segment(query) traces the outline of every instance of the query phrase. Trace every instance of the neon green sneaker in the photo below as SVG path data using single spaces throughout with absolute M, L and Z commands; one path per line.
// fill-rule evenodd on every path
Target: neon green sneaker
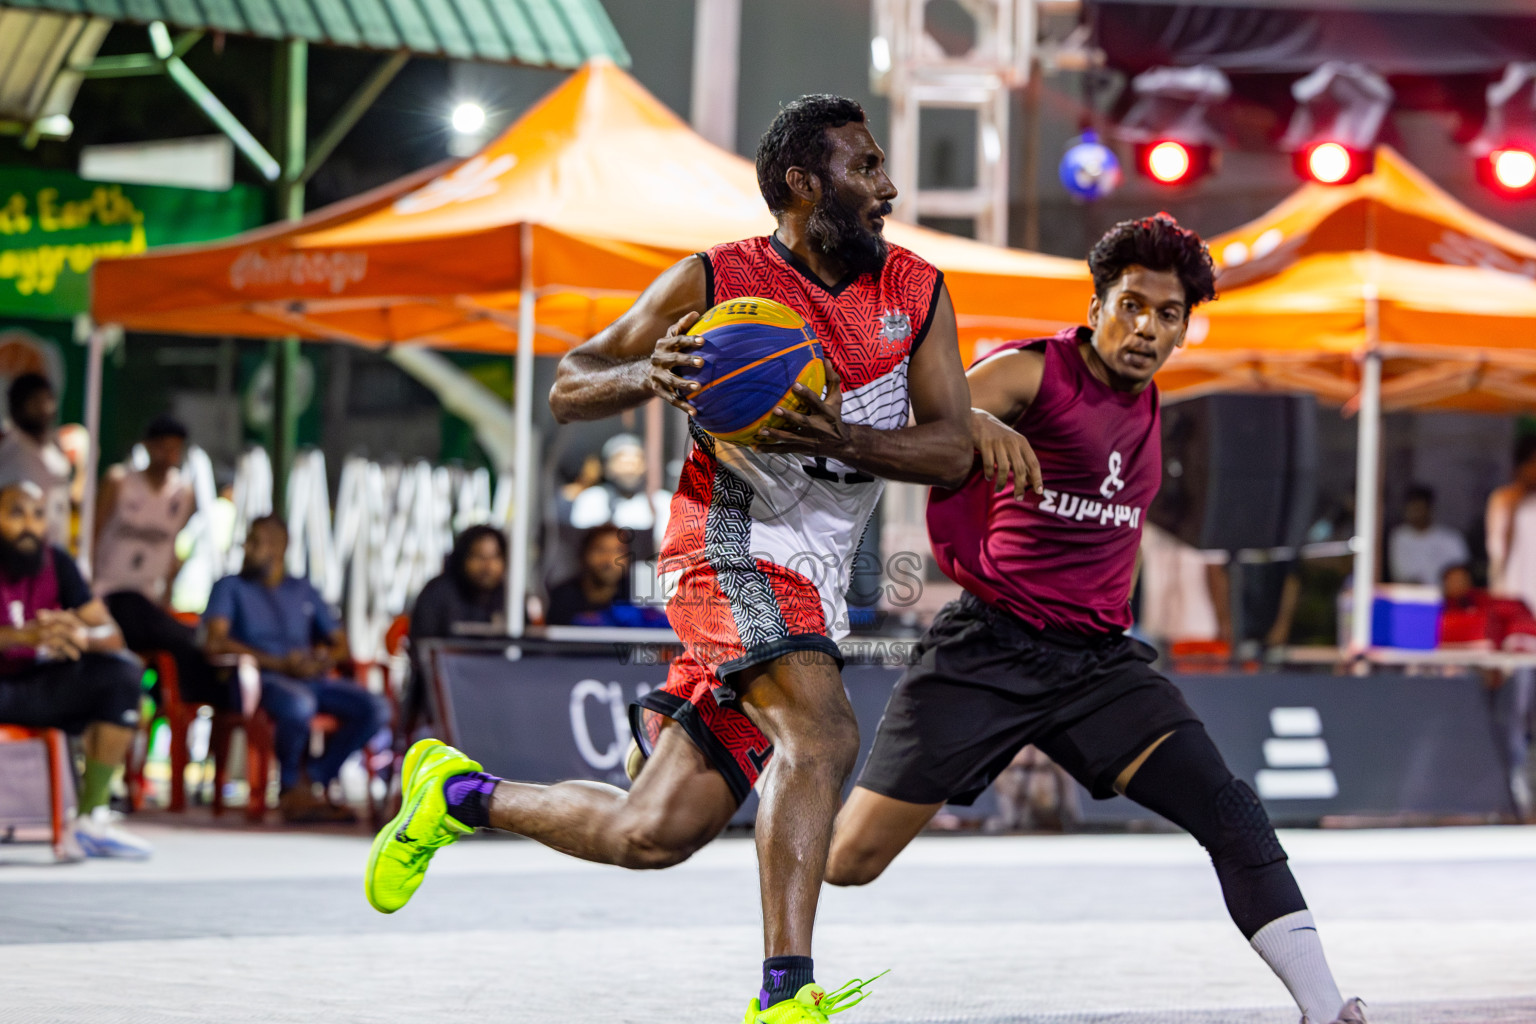
M 869 993 L 863 991 L 863 987 L 884 976 L 887 971 L 868 979 L 856 979 L 830 993 L 814 983 L 802 986 L 793 998 L 779 1002 L 766 1010 L 760 1010 L 759 998 L 755 997 L 751 1000 L 743 1024 L 827 1024 L 828 1016 L 845 1011 L 863 1000 Z
M 481 771 L 483 766 L 437 739 L 424 739 L 410 746 L 402 767 L 402 803 L 400 813 L 375 836 L 365 870 L 365 894 L 370 906 L 383 913 L 393 913 L 407 903 L 425 878 L 425 873 L 435 851 L 475 831 L 448 814 L 442 784 L 452 776 Z

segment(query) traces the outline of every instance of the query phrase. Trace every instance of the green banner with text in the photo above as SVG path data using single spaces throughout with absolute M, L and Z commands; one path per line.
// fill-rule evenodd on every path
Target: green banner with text
M 89 310 L 89 271 L 98 259 L 130 255 L 159 245 L 208 241 L 225 237 L 262 224 L 263 198 L 259 189 L 237 184 L 225 193 L 165 187 L 92 182 L 67 173 L 0 166 L 0 314 L 45 319 L 69 318 Z

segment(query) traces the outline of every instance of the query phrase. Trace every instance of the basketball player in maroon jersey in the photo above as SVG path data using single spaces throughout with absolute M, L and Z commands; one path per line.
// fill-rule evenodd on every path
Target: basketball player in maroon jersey
M 981 465 L 960 489 L 932 491 L 927 520 L 936 560 L 967 592 L 938 614 L 888 704 L 868 760 L 836 824 L 827 880 L 854 886 L 874 880 L 945 803 L 970 804 L 1027 744 L 1035 744 L 1101 800 L 1120 792 L 1188 830 L 1210 853 L 1233 921 L 1294 995 L 1305 1023 L 1362 1024 L 1360 1000 L 1343 1001 L 1329 969 L 1311 917 L 1265 811 L 1247 784 L 1235 778 L 1177 688 L 1151 667 L 1152 649 L 1128 636 L 1130 595 L 1143 518 L 1157 491 L 1162 474 L 1156 372 L 1183 341 L 1193 306 L 1214 297 L 1213 265 L 1201 239 L 1162 214 L 1114 226 L 1088 256 L 1095 288 L 1086 326 L 1003 346 L 970 369 L 974 437 Z
M 834 96 L 806 96 L 784 107 L 760 142 L 756 161 L 760 188 L 779 225 L 774 235 L 721 245 L 683 260 L 662 274 L 618 321 L 562 359 L 549 403 L 560 422 L 606 418 L 660 396 L 687 412 L 699 340 L 683 333 L 710 307 L 730 299 L 758 295 L 787 304 L 805 319 L 823 346 L 828 383 L 824 398 L 796 385 L 812 412 L 744 447 L 722 442 L 691 425 L 694 444 L 675 494 L 659 570 L 676 591 L 667 613 L 687 652 L 670 664 L 667 682 L 634 709 L 635 732 L 648 758 L 631 791 L 581 781 L 541 787 L 499 780 L 438 741 L 421 741 L 408 756 L 405 808 L 376 842 L 368 874 L 369 898 L 378 910 L 398 910 L 420 882 L 432 849 L 484 826 L 522 834 L 576 857 L 634 868 L 663 868 L 681 862 L 720 833 L 766 768 L 756 827 L 765 940 L 762 988 L 747 1010 L 747 1024 L 812 1024 L 862 998 L 861 981 L 829 994 L 813 983 L 811 937 L 834 819 L 858 752 L 858 727 L 841 682 L 838 638 L 847 633 L 845 598 L 853 554 L 886 479 L 957 487 L 971 465 L 970 405 L 951 304 L 939 270 L 880 235 L 896 193 L 858 103 Z

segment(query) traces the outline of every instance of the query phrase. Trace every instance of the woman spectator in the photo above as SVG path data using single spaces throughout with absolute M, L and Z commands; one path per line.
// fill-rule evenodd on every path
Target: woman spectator
M 437 720 L 420 658 L 424 639 L 505 633 L 506 621 L 506 581 L 508 550 L 505 534 L 492 526 L 480 525 L 467 528 L 457 537 L 442 574 L 428 582 L 419 593 L 411 613 L 410 638 L 411 682 L 403 711 L 405 736 L 409 736 L 419 724 Z

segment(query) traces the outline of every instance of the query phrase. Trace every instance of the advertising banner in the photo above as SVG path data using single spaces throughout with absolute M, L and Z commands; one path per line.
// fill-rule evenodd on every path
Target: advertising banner
M 93 182 L 62 172 L 0 166 L 0 315 L 45 319 L 67 319 L 87 311 L 89 304 L 89 274 L 97 259 L 137 254 L 155 246 L 212 240 L 235 234 L 261 224 L 263 199 L 260 190 L 239 184 L 221 193 L 174 188 Z
M 1491 707 L 1480 681 L 1472 676 L 1418 677 L 1384 673 L 1363 678 L 1279 673 L 1243 676 L 1189 676 L 1175 679 L 1235 773 L 1253 786 L 1277 823 L 1311 823 L 1329 815 L 1497 815 L 1513 813 Z M 517 661 L 496 652 L 443 648 L 436 653 L 437 688 L 449 738 L 499 776 L 539 783 L 585 778 L 627 787 L 623 761 L 630 741 L 627 705 L 665 680 L 666 666 L 621 659 L 595 645 L 589 654 L 545 656 L 517 646 Z M 899 668 L 878 665 L 848 665 L 842 677 L 860 725 L 860 766 L 868 752 Z M 1087 823 L 1144 820 L 1155 816 L 1124 798 L 1096 802 L 1082 792 L 1080 804 Z M 971 808 L 954 808 L 962 818 L 985 817 L 996 805 L 989 791 Z M 756 801 L 751 798 L 735 821 L 750 822 Z

